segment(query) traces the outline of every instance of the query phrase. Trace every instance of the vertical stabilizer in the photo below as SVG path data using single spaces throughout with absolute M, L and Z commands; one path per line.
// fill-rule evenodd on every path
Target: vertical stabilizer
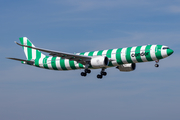
M 23 46 L 24 52 L 26 56 L 27 60 L 31 60 L 40 59 L 42 56 L 44 59 L 45 55 L 43 54 L 38 50 L 32 49 L 33 48 L 28 48 Z M 35 47 L 30 40 L 29 41 L 27 37 L 21 37 L 23 38 L 19 38 L 22 45 L 25 45 Z

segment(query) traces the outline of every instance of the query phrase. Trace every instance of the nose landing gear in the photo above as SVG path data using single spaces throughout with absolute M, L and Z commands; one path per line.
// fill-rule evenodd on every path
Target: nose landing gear
M 155 67 L 159 67 L 159 63 L 158 65 L 159 60 L 154 61 L 156 62 Z

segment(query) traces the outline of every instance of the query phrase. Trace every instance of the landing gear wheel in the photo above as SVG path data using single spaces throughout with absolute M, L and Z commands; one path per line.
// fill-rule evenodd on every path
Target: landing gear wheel
M 87 73 L 91 73 L 91 69 L 90 71 L 89 69 Z
M 159 64 L 155 64 L 155 67 L 159 67 Z
M 84 76 L 84 78 L 87 74 L 85 72 L 81 72 L 81 76 Z
M 84 72 L 81 72 L 81 76 L 84 76 Z
M 91 73 L 91 70 L 87 69 L 83 70 L 86 72 L 84 73 Z
M 102 75 L 99 75 L 98 73 L 97 78 L 102 79 Z
M 103 72 L 100 74 L 106 76 L 107 74 L 107 72 Z

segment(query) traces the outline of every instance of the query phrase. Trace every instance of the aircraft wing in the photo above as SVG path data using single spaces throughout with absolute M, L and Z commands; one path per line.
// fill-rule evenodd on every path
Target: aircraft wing
M 21 43 L 14 42 L 17 44 L 21 46 L 22 46 L 38 50 L 44 52 L 49 53 L 49 55 L 51 55 L 55 57 L 55 56 L 60 57 L 62 58 L 60 59 L 67 59 L 79 62 L 80 63 L 85 64 L 86 61 L 90 61 L 91 57 L 89 56 L 78 55 L 64 52 L 50 50 L 41 48 L 34 47 L 20 44 Z

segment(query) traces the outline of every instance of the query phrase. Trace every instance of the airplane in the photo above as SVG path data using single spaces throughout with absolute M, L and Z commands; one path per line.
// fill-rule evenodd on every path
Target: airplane
M 21 37 L 20 39 L 19 37 L 20 43 L 16 42 L 14 42 L 18 45 L 23 47 L 27 60 L 16 58 L 8 58 L 6 59 L 18 60 L 16 61 L 21 61 L 21 63 L 29 65 L 47 69 L 54 70 L 60 70 L 62 71 L 80 69 L 84 69 L 84 72 L 81 72 L 81 76 L 85 76 L 90 73 L 92 69 L 101 69 L 101 73 L 96 76 L 100 79 L 107 75 L 107 72 L 104 70 L 110 67 L 115 67 L 121 71 L 128 72 L 128 71 L 132 71 L 136 69 L 136 63 L 155 61 L 156 62 L 155 67 L 159 67 L 158 61 L 162 59 L 167 57 L 171 55 L 174 51 L 167 46 L 161 45 L 147 45 L 131 47 L 112 49 L 96 51 L 85 52 L 73 54 L 69 53 L 51 50 L 35 47 L 30 40 L 26 37 Z M 49 54 L 51 56 L 47 56 L 40 52 L 45 52 Z

